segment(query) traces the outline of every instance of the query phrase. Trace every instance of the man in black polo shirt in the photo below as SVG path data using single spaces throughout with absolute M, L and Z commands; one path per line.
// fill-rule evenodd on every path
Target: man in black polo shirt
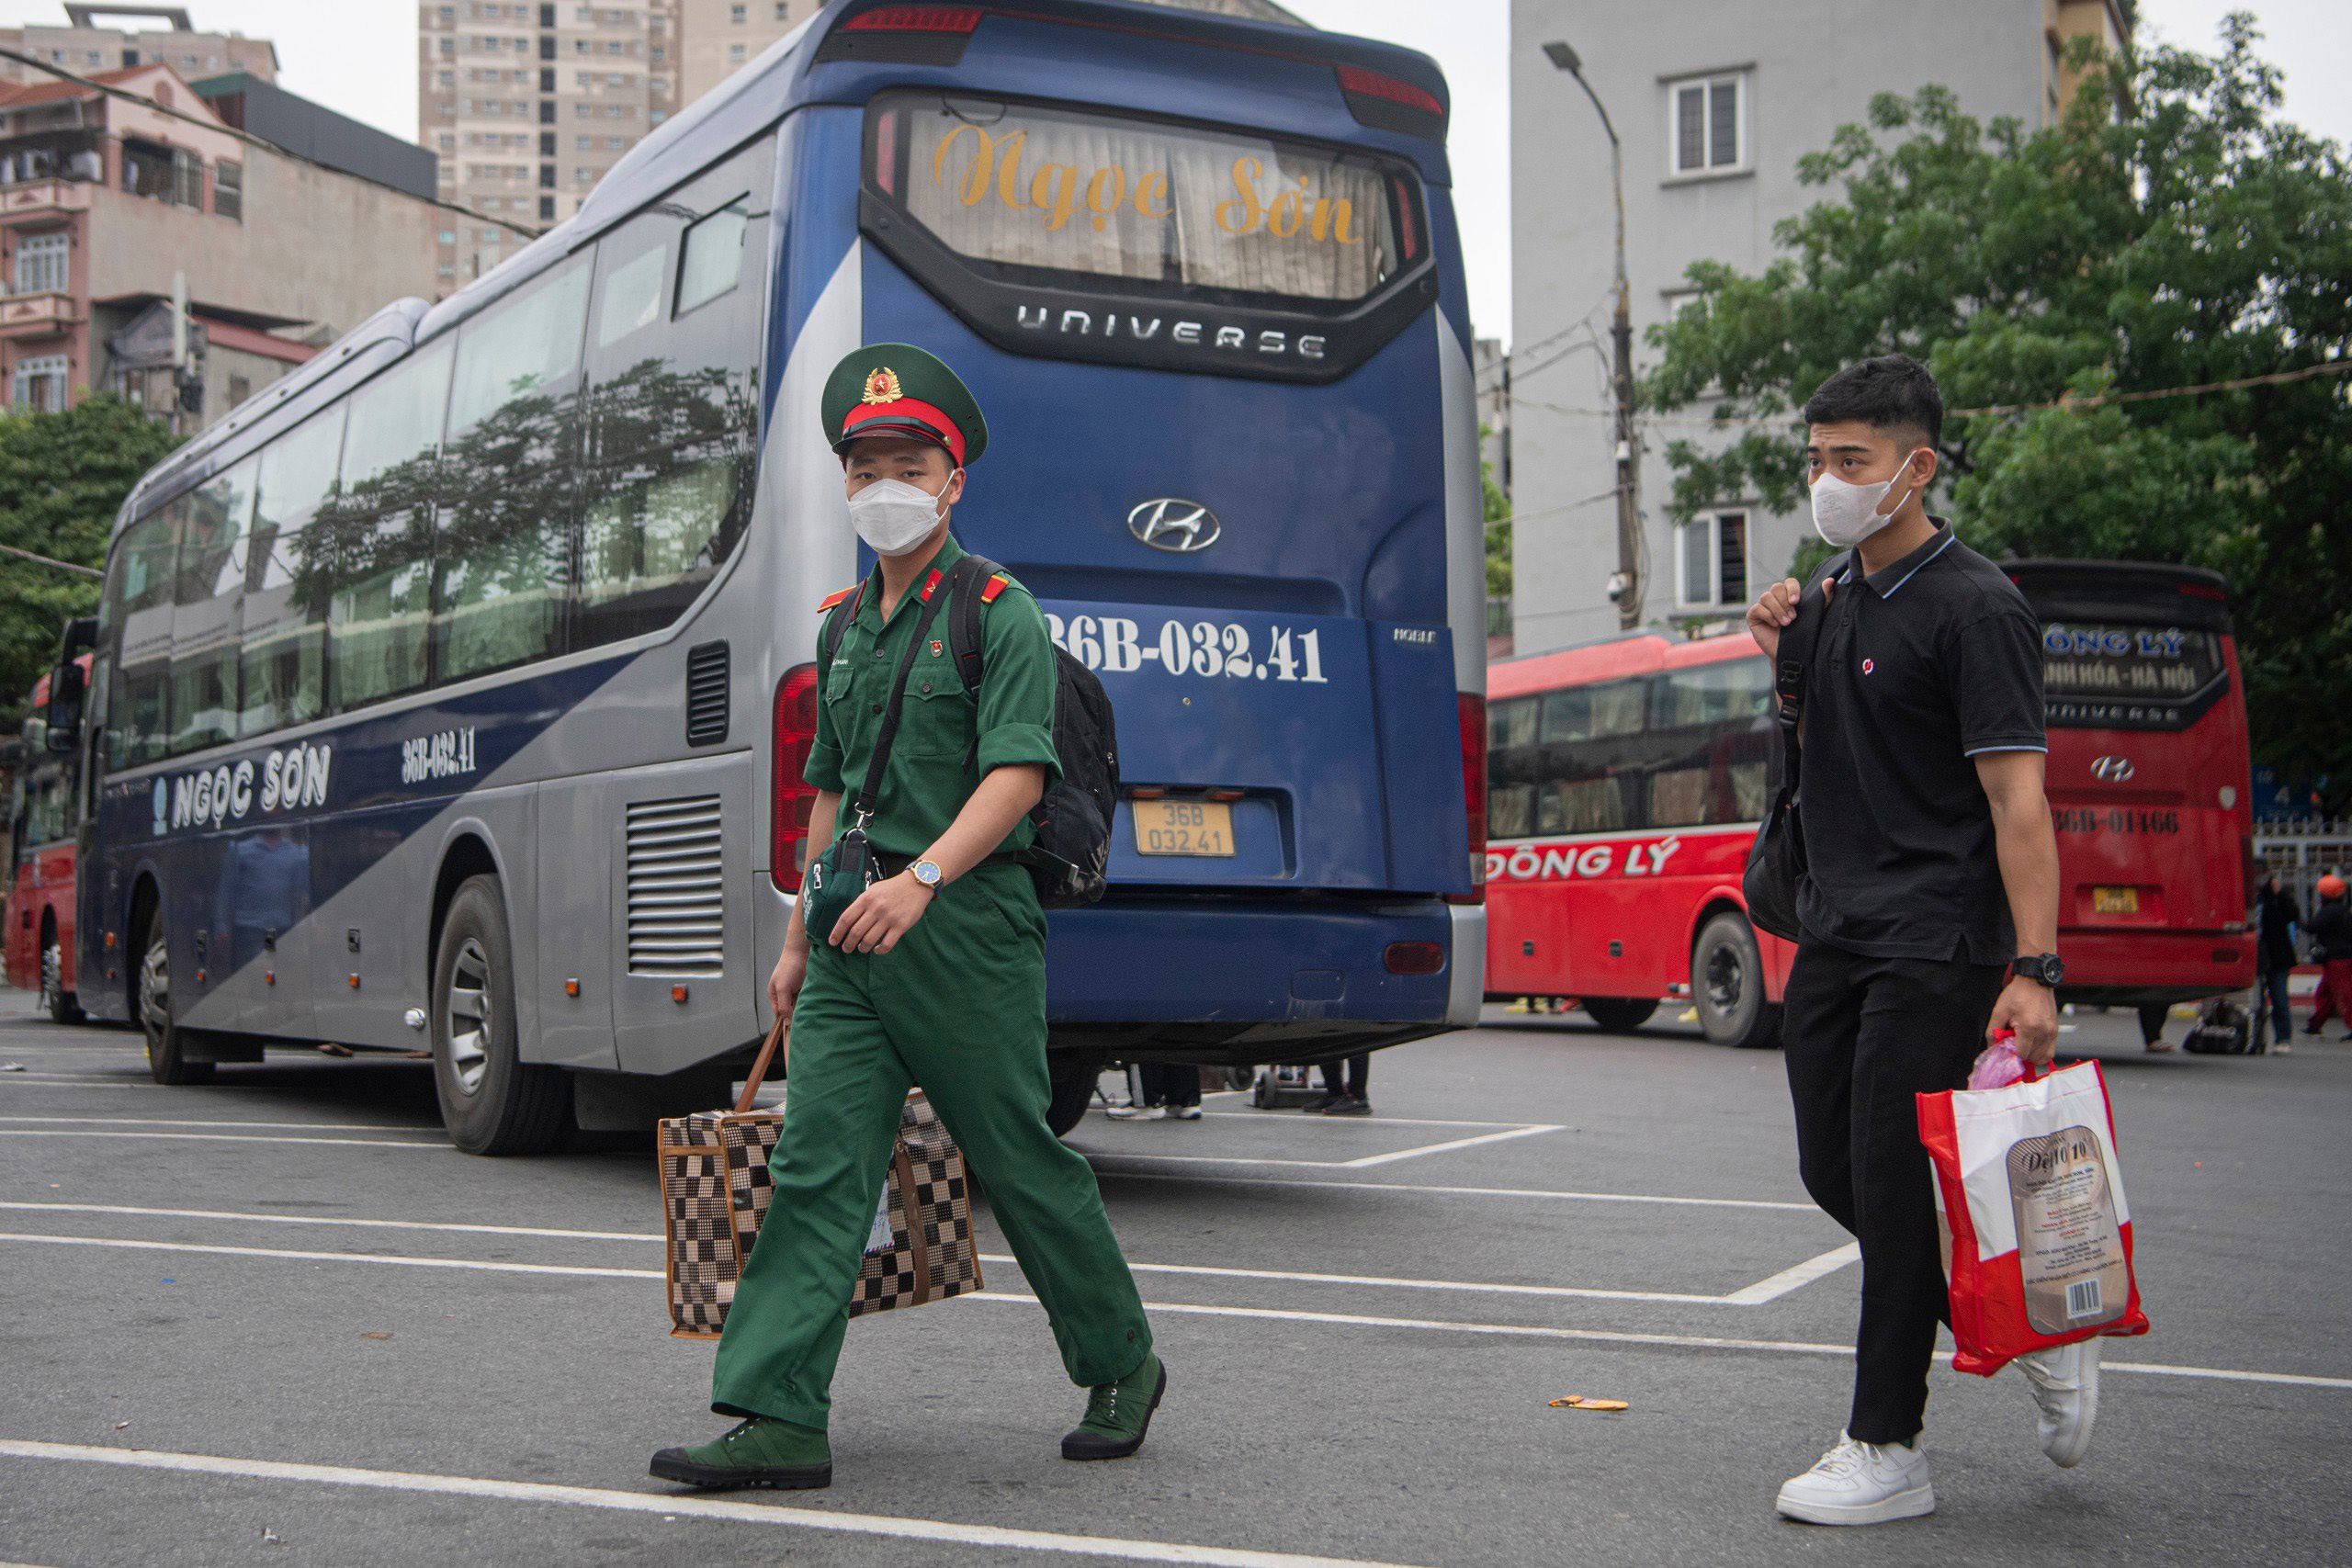
M 1793 579 L 1775 586 L 1748 612 L 1747 624 L 1770 657 L 1799 614 L 1824 617 L 1804 690 L 1799 811 L 1809 869 L 1798 890 L 1802 939 L 1785 994 L 1784 1041 L 1804 1182 L 1816 1201 L 1860 1240 L 1863 1274 L 1855 1393 L 1846 1431 L 1818 1464 L 1782 1487 L 1776 1506 L 1786 1517 L 1824 1524 L 1868 1524 L 1928 1514 L 1935 1506 L 1919 1435 L 1937 1325 L 1948 1306 L 1927 1156 L 1917 1136 L 1915 1094 L 1962 1087 L 1994 1029 L 2014 1029 L 2019 1055 L 2047 1063 L 2055 1044 L 2057 851 L 2043 788 L 2044 735 L 2039 625 L 2014 583 L 1923 508 L 1937 467 L 1942 401 L 1924 366 L 1893 355 L 1855 365 L 1826 380 L 1805 406 L 1813 513 L 1818 531 L 1840 550 L 1802 592 Z M 2038 1401 L 2043 1450 L 2065 1467 L 2086 1452 L 2097 1395 L 2095 1342 L 2020 1361 Z

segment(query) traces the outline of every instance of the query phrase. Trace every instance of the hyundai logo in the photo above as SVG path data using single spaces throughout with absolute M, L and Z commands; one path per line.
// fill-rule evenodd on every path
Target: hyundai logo
M 1178 553 L 1198 552 L 1215 543 L 1221 535 L 1221 525 L 1216 514 L 1201 503 L 1179 498 L 1160 498 L 1138 503 L 1128 514 L 1127 525 L 1132 535 L 1139 541 L 1154 548 Z
M 2129 758 L 2114 755 L 2098 757 L 2091 765 L 2091 771 L 2095 778 L 2107 783 L 2119 784 L 2127 783 L 2134 777 L 2136 771 L 2134 764 Z

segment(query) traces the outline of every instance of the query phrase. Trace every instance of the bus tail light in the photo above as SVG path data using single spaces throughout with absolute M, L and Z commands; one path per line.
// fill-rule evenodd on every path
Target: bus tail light
M 1439 942 L 1420 941 L 1404 941 L 1388 943 L 1384 950 L 1383 958 L 1384 966 L 1389 973 L 1401 976 L 1427 976 L 1441 973 L 1445 965 L 1445 950 Z
M 849 17 L 840 24 L 840 32 L 899 32 L 969 34 L 977 28 L 983 14 L 980 6 L 926 4 L 886 5 Z
M 1460 693 L 1457 696 L 1461 761 L 1468 834 L 1468 848 L 1472 890 L 1468 894 L 1448 895 L 1449 901 L 1476 904 L 1485 901 L 1485 871 L 1487 837 L 1487 747 L 1486 701 L 1480 694 Z
M 775 691 L 772 732 L 772 772 L 771 875 L 779 891 L 797 893 L 800 887 L 812 807 L 817 791 L 803 776 L 816 734 L 818 672 L 814 662 L 793 666 L 781 679 Z
M 852 14 L 839 22 L 819 46 L 815 62 L 854 61 L 949 67 L 958 63 L 985 15 L 985 6 L 934 4 L 886 4 Z
M 1358 122 L 1371 127 L 1443 141 L 1448 112 L 1446 103 L 1426 87 L 1371 70 L 1344 64 L 1334 67 L 1348 109 Z

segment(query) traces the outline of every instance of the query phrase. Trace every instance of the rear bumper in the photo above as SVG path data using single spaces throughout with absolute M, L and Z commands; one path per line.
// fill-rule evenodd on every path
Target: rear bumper
M 2091 931 L 2062 930 L 2059 947 L 2066 972 L 2060 999 L 2093 1005 L 2147 1005 L 2198 999 L 2251 987 L 2255 979 L 2256 938 L 2252 932 L 2188 931 Z
M 1475 1020 L 1484 964 L 1484 910 L 1431 898 L 1401 897 L 1394 901 L 1321 905 L 1273 899 L 1141 899 L 1052 913 L 1046 951 L 1050 1044 L 1125 1056 L 1236 1064 L 1317 1060 L 1435 1033 Z M 1385 949 L 1396 942 L 1437 942 L 1448 958 L 1433 975 L 1391 975 L 1384 964 Z

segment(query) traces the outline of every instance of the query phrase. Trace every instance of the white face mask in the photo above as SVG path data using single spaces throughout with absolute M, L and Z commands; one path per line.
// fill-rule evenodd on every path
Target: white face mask
M 941 520 L 940 497 L 899 479 L 885 479 L 874 481 L 848 498 L 852 524 L 859 536 L 880 556 L 894 556 L 909 552 L 927 537 Z
M 1881 502 L 1910 466 L 1911 454 L 1906 454 L 1894 477 L 1874 484 L 1854 484 L 1826 471 L 1811 486 L 1811 506 L 1817 532 L 1828 544 L 1840 548 L 1852 547 L 1887 525 L 1902 503 L 1883 513 L 1878 510 Z

